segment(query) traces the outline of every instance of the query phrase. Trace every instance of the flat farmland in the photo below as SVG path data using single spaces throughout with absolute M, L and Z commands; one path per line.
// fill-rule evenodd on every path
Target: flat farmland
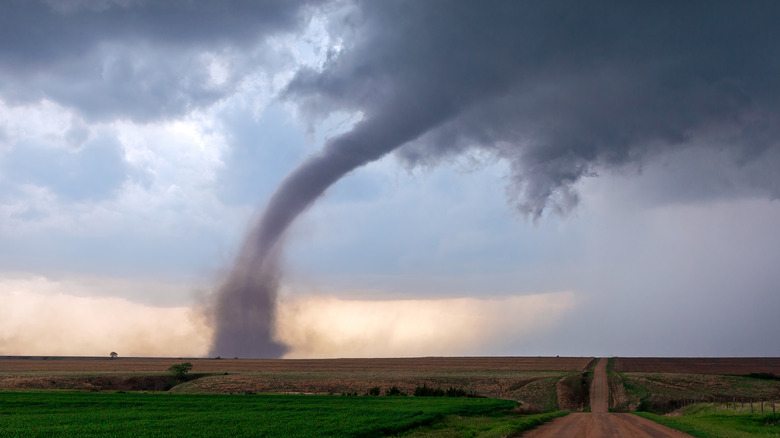
M 432 357 L 410 358 L 360 358 L 338 359 L 214 359 L 192 358 L 120 358 L 115 359 L 91 357 L 0 357 L 0 372 L 20 371 L 25 372 L 158 372 L 166 369 L 170 366 L 185 361 L 193 364 L 193 372 L 205 373 L 283 371 L 394 371 L 398 370 L 413 371 L 584 371 L 594 358 L 588 357 Z
M 0 389 L 67 389 L 84 390 L 169 391 L 179 393 L 212 394 L 231 393 L 340 394 L 363 395 L 378 387 L 381 395 L 392 389 L 411 396 L 419 386 L 446 390 L 451 388 L 482 397 L 501 398 L 521 402 L 528 411 L 546 411 L 557 409 L 556 385 L 562 378 L 585 371 L 591 366 L 593 358 L 585 357 L 436 357 L 414 358 L 278 360 L 240 359 L 156 358 L 37 358 L 0 358 Z M 188 361 L 193 365 L 192 373 L 199 378 L 182 383 L 172 382 L 167 370 L 169 366 Z
M 770 358 L 641 358 L 637 357 L 631 358 L 616 357 L 611 359 L 611 369 L 616 372 L 667 373 L 702 374 L 737 375 L 747 375 L 751 373 L 768 373 L 780 375 L 780 357 Z
M 668 413 L 693 402 L 755 401 L 780 399 L 780 380 L 772 377 L 780 374 L 780 358 L 612 358 L 609 363 L 613 372 L 610 377 L 611 408 L 616 411 L 645 410 L 658 413 Z

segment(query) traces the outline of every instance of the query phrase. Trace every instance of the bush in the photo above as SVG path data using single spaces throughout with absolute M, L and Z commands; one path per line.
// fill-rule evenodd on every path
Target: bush
M 168 368 L 168 371 L 175 377 L 179 379 L 184 379 L 189 372 L 193 367 L 192 363 L 187 362 L 183 362 L 185 363 L 175 364 Z
M 416 397 L 443 397 L 447 393 L 440 388 L 432 388 L 427 386 L 427 383 L 422 386 L 418 386 L 415 390 L 414 395 Z
M 752 373 L 748 374 L 748 377 L 753 378 L 765 380 L 780 380 L 780 376 L 777 376 L 772 373 L 762 372 L 758 373 Z
M 459 397 L 480 398 L 475 392 L 467 393 L 463 388 L 449 387 L 446 391 L 439 387 L 435 388 L 428 387 L 426 383 L 422 386 L 418 386 L 414 392 L 414 396 L 419 397 Z
M 386 390 L 385 392 L 385 396 L 406 396 L 406 394 L 402 392 L 401 392 L 399 388 L 395 386 L 392 386 L 392 387 Z
M 463 390 L 463 389 L 451 387 L 446 391 L 446 396 L 449 397 L 465 397 L 469 395 Z
M 368 396 L 379 396 L 381 390 L 379 386 L 375 386 L 375 387 L 370 388 L 367 393 Z

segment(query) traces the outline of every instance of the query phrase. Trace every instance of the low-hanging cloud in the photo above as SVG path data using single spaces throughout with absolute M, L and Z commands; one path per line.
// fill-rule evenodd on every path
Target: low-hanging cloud
M 286 298 L 281 300 L 277 331 L 279 339 L 290 347 L 288 358 L 349 357 L 392 357 L 407 356 L 505 354 L 507 345 L 520 344 L 529 338 L 559 324 L 575 304 L 575 296 L 571 291 L 495 299 L 473 298 L 385 300 L 348 300 L 331 297 Z
M 342 299 L 329 296 L 286 297 L 280 301 L 278 319 L 272 322 L 273 330 L 279 342 L 287 346 L 286 358 L 411 356 L 422 355 L 506 354 L 506 346 L 524 342 L 535 335 L 559 324 L 575 304 L 575 295 L 569 291 L 516 297 L 490 298 L 375 300 Z M 124 356 L 201 357 L 207 356 L 208 340 L 214 335 L 202 311 L 196 307 L 163 307 L 137 303 L 116 297 L 80 296 L 76 293 L 89 293 L 94 288 L 104 289 L 117 282 L 97 279 L 55 279 L 25 275 L 15 275 L 0 281 L 0 298 L 4 304 L 0 309 L 0 355 L 76 355 L 107 356 L 113 350 Z M 149 287 L 142 283 L 128 283 L 126 287 Z
M 0 310 L 0 355 L 80 355 L 107 356 L 113 350 L 124 356 L 168 356 L 189 357 L 205 355 L 211 331 L 204 316 L 193 307 L 158 307 L 137 303 L 118 297 L 76 296 L 73 292 L 84 288 L 82 282 L 70 280 L 58 281 L 40 277 L 20 277 L 0 281 L 0 299 L 4 303 Z

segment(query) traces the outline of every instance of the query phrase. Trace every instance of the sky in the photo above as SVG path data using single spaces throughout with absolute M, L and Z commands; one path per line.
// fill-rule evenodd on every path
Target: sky
M 269 324 L 276 354 L 292 358 L 466 355 L 669 356 L 777 356 L 780 352 L 780 231 L 780 45 L 780 6 L 775 2 L 584 2 L 298 1 L 152 2 L 140 0 L 11 1 L 0 18 L 0 355 L 213 356 L 221 322 L 214 304 L 248 249 L 273 252 L 275 282 Z M 252 239 L 274 217 L 284 217 L 273 240 Z

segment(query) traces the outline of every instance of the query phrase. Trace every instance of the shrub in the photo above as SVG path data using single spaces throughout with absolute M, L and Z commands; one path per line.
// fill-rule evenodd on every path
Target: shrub
M 385 396 L 406 396 L 406 394 L 401 391 L 400 390 L 397 386 L 392 386 L 392 387 L 386 390 L 385 392 Z
M 439 387 L 436 388 L 428 387 L 426 383 L 422 386 L 418 386 L 414 392 L 414 396 L 419 397 L 459 397 L 480 398 L 475 392 L 467 393 L 463 388 L 449 387 L 446 391 Z
M 440 388 L 432 388 L 427 386 L 427 384 L 423 384 L 423 386 L 419 386 L 415 389 L 414 396 L 417 397 L 442 397 L 447 393 Z
M 168 368 L 168 371 L 175 377 L 179 379 L 184 379 L 189 372 L 193 367 L 192 363 L 187 362 L 183 362 L 185 363 L 175 364 Z
M 372 396 L 379 396 L 381 390 L 379 386 L 375 386 L 375 387 L 370 388 L 367 393 L 367 395 Z
M 748 374 L 748 377 L 753 378 L 765 380 L 780 380 L 780 376 L 777 376 L 772 373 L 762 372 L 758 373 L 752 373 Z
M 446 392 L 446 396 L 449 397 L 465 397 L 468 395 L 463 389 L 459 388 L 450 387 Z

